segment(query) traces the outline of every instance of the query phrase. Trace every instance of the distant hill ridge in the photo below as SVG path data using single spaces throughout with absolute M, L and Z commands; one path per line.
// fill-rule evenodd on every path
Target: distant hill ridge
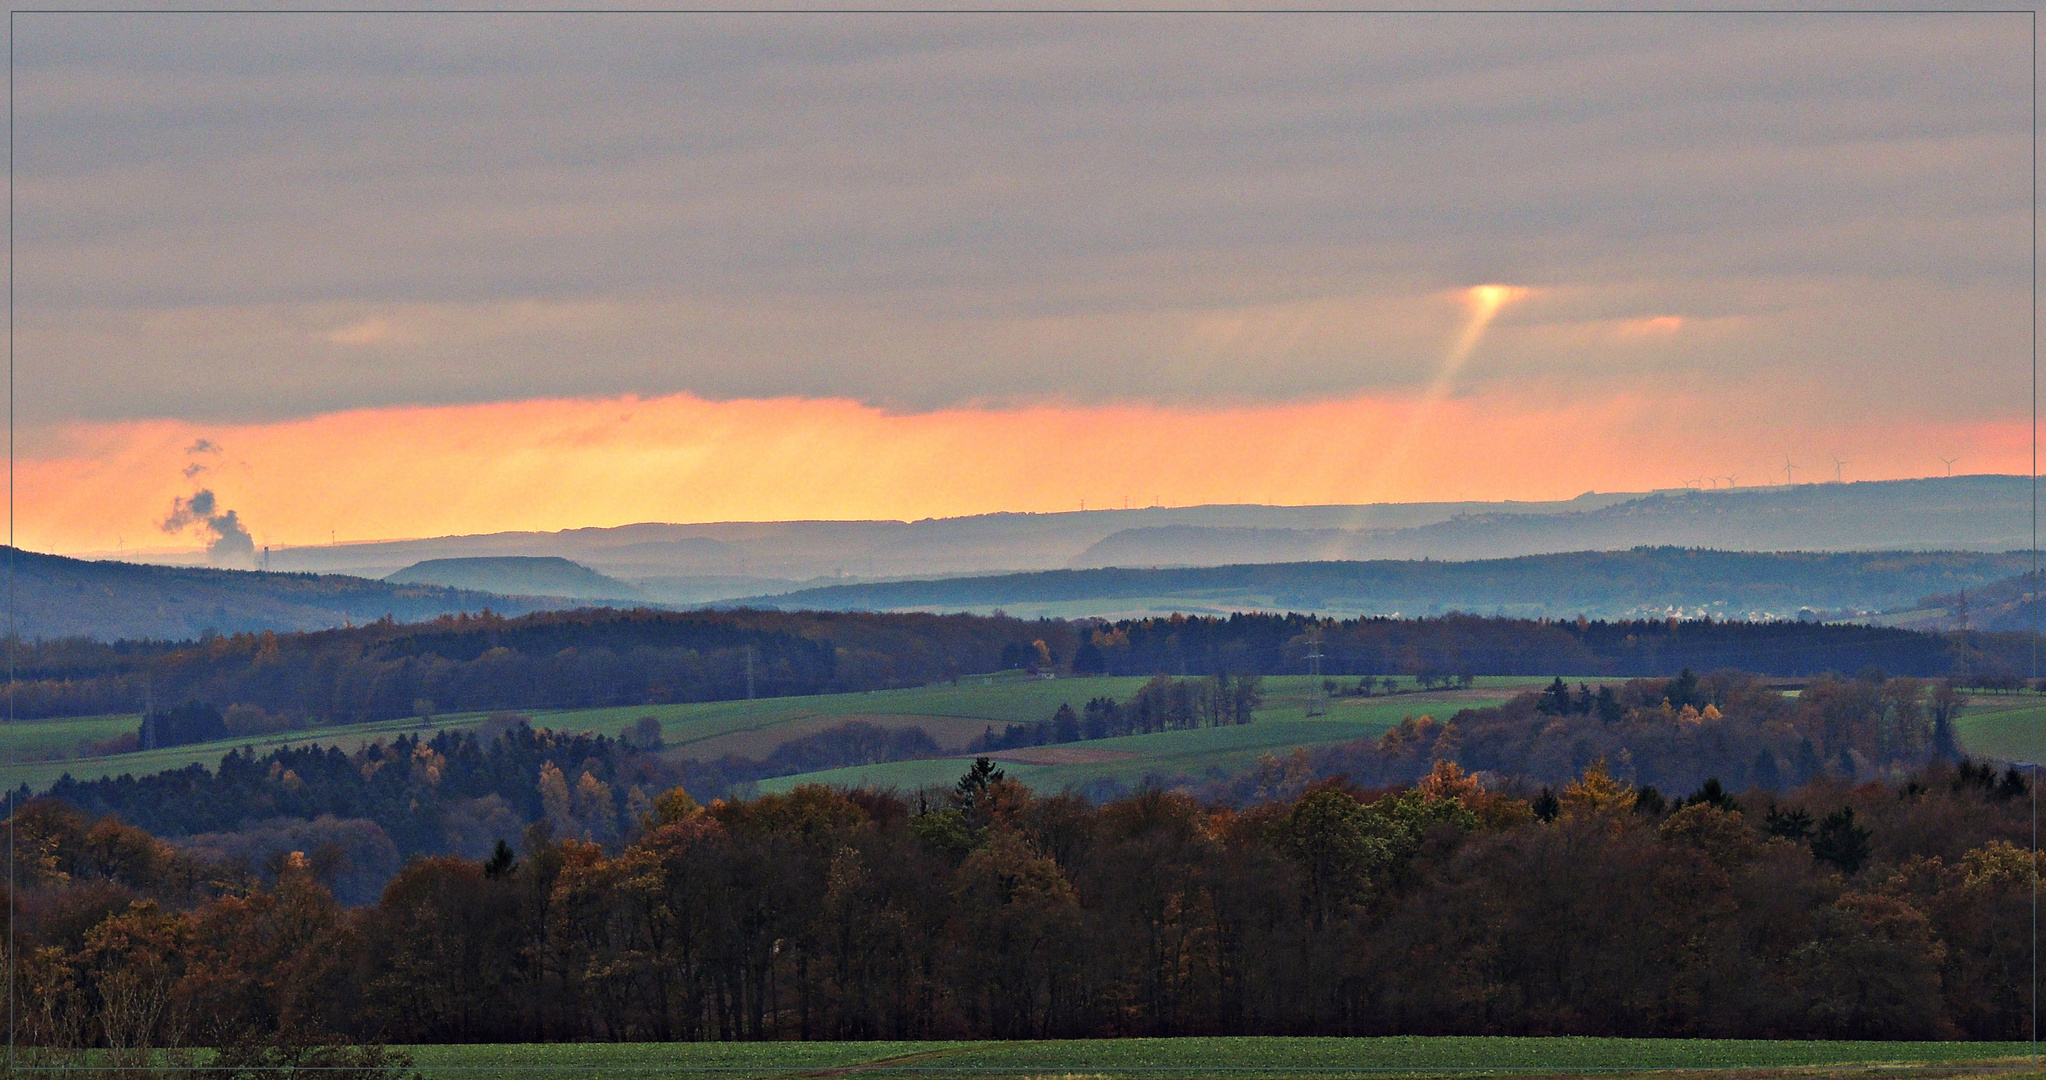
M 1548 502 L 1449 502 L 1307 506 L 1212 505 L 1039 513 L 999 513 L 925 520 L 662 523 L 272 549 L 270 567 L 381 578 L 425 560 L 509 556 L 562 558 L 631 586 L 655 603 L 696 604 L 847 582 L 1124 566 L 1208 566 L 1324 560 L 1479 559 L 1663 545 L 1738 551 L 1953 550 L 1997 552 L 2029 547 L 2031 480 L 2023 476 L 1980 476 L 1687 491 L 1594 493 Z
M 569 606 L 566 601 L 500 595 L 433 585 L 391 583 L 347 576 L 155 566 L 111 561 L 88 561 L 15 549 L 8 552 L 14 571 L 15 626 L 18 633 L 29 638 L 88 636 L 101 640 L 192 640 L 210 631 L 221 634 L 267 630 L 317 630 L 371 622 L 388 614 L 402 622 L 424 621 L 445 614 L 490 610 L 509 615 Z
M 1647 546 L 1619 552 L 1580 552 L 1475 561 L 1322 561 L 1187 568 L 1109 568 L 825 587 L 735 601 L 733 605 L 787 609 L 985 611 L 1001 608 L 1018 615 L 1221 613 L 1237 610 L 1294 611 L 1342 615 L 1428 615 L 1452 611 L 1534 617 L 1644 618 L 1669 614 L 1749 619 L 1815 617 L 1844 618 L 1909 606 L 1930 595 L 1980 587 L 2030 568 L 2030 553 L 1929 552 L 1755 553 Z
M 1071 567 L 1204 565 L 1319 560 L 1420 559 L 1469 560 L 1581 551 L 1611 551 L 1643 546 L 1674 546 L 1728 551 L 2013 550 L 2030 546 L 2030 478 L 1966 475 L 1954 478 L 1655 493 L 1598 506 L 1535 515 L 1501 507 L 1406 528 L 1287 528 L 1174 525 L 1120 530 L 1073 558 Z
M 385 581 L 400 584 L 428 584 L 503 595 L 546 596 L 602 600 L 637 600 L 645 598 L 641 590 L 570 560 L 551 556 L 489 556 L 424 560 L 385 577 Z

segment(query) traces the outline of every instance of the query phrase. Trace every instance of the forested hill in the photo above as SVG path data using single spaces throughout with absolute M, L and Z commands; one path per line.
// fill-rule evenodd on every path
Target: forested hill
M 1758 553 L 1659 547 L 1453 562 L 1435 560 L 1325 561 L 1160 569 L 1111 568 L 831 586 L 733 603 L 790 609 L 987 611 L 997 608 L 1032 614 L 1078 615 L 1249 610 L 1302 611 L 1341 615 L 1425 615 L 1456 611 L 1536 617 L 1631 619 L 1677 615 L 1748 619 L 1795 618 L 1804 612 L 1833 618 L 1910 607 L 1928 595 L 1973 590 L 2030 568 L 2029 553 L 1917 552 Z
M 346 723 L 418 715 L 421 710 L 466 711 L 616 706 L 852 691 L 922 685 L 971 673 L 1026 666 L 1045 671 L 1126 674 L 1303 673 L 1307 634 L 1321 635 L 1325 674 L 1550 674 L 1642 676 L 1731 668 L 1787 677 L 1878 668 L 1893 675 L 1942 676 L 1959 667 L 1956 636 L 1860 626 L 1696 621 L 1562 622 L 1457 616 L 1416 620 L 1327 620 L 1271 615 L 1072 622 L 960 615 L 786 612 L 673 612 L 643 610 L 540 613 L 518 618 L 460 616 L 415 626 L 385 622 L 346 630 L 222 637 L 183 647 L 136 648 L 71 641 L 24 644 L 17 657 L 16 713 L 25 717 L 103 714 L 194 701 L 221 707 L 248 704 L 285 717 Z M 2024 672 L 2031 656 L 2028 638 L 1977 634 L 1969 639 L 1968 671 L 1981 680 Z
M 569 601 L 532 597 L 509 597 L 436 585 L 391 583 L 338 575 L 225 570 L 82 560 L 15 549 L 6 553 L 13 567 L 15 632 L 26 638 L 91 637 L 100 640 L 193 640 L 208 632 L 220 634 L 268 630 L 313 630 L 373 621 L 388 615 L 412 623 L 445 614 L 490 610 L 511 615 L 569 605 Z

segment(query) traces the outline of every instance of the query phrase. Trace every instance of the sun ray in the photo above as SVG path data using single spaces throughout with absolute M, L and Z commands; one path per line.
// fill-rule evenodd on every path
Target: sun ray
M 1411 411 L 1398 436 L 1388 445 L 1384 445 L 1363 498 L 1374 498 L 1396 480 L 1412 454 L 1416 442 L 1429 427 L 1439 404 L 1454 388 L 1456 379 L 1482 340 L 1487 329 L 1506 306 L 1532 294 L 1531 288 L 1499 284 L 1482 284 L 1463 291 L 1462 300 L 1467 310 L 1466 322 L 1448 350 L 1436 375 Z

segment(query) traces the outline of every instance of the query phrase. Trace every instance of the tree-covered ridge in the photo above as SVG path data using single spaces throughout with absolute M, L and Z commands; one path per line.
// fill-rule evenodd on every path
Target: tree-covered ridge
M 404 733 L 390 742 L 374 741 L 351 753 L 334 746 L 281 747 L 264 754 L 231 750 L 213 771 L 196 765 L 143 777 L 125 776 L 87 781 L 62 778 L 44 794 L 92 813 L 147 823 L 157 835 L 174 837 L 233 831 L 270 820 L 364 819 L 376 824 L 403 855 L 474 849 L 560 812 L 562 804 L 550 806 L 549 768 L 582 793 L 581 816 L 597 838 L 617 837 L 619 816 L 675 775 L 628 744 L 602 735 L 535 729 L 521 719 L 508 717 L 475 731 L 441 732 L 429 738 Z
M 2013 678 L 2029 664 L 2031 638 L 2015 634 L 1940 635 L 1875 627 L 1794 622 L 1757 623 L 1667 619 L 1617 622 L 1509 619 L 1462 615 L 1417 619 L 1372 618 L 1338 621 L 1298 615 L 1236 614 L 1225 618 L 1170 618 L 1081 623 L 1072 663 L 1075 671 L 1123 675 L 1175 672 L 1254 671 L 1269 674 L 1302 672 L 1310 632 L 1320 639 L 1323 673 L 1342 677 L 1393 674 L 1440 678 L 1462 674 L 1525 675 L 1568 671 L 1618 677 L 1668 676 L 1686 667 L 1698 671 L 1734 669 L 1797 678 L 1872 669 L 1921 677 L 1944 677 L 1966 662 L 1975 677 Z
M 516 618 L 458 615 L 412 625 L 385 620 L 363 627 L 307 633 L 232 635 L 172 648 L 102 645 L 74 640 L 18 644 L 16 715 L 33 717 L 128 711 L 198 699 L 222 709 L 243 703 L 289 719 L 344 723 L 412 716 L 424 711 L 480 711 L 594 707 L 768 697 L 920 685 L 972 671 L 998 670 L 1006 647 L 1070 638 L 1065 624 L 959 616 L 622 610 L 538 613 Z
M 2030 638 L 2013 634 L 1942 635 L 1862 626 L 1660 620 L 1624 622 L 1525 620 L 1456 615 L 1437 618 L 1336 620 L 1294 615 L 1067 621 L 914 613 L 607 610 L 449 617 L 418 625 L 392 622 L 310 633 L 233 635 L 180 646 L 103 645 L 79 640 L 15 643 L 14 709 L 19 717 L 50 717 L 167 709 L 189 701 L 259 709 L 283 723 L 352 723 L 447 711 L 537 710 L 723 700 L 916 686 L 1020 665 L 1047 670 L 1126 675 L 1290 674 L 1304 672 L 1307 637 L 1319 635 L 1330 675 L 1586 674 L 1629 677 L 1734 668 L 1788 677 L 1877 668 L 1891 673 L 1940 678 L 1964 667 L 1977 678 L 2011 678 L 2030 661 Z
M 415 858 L 370 907 L 342 908 L 321 883 L 333 860 L 321 851 L 286 853 L 262 881 L 204 864 L 133 828 L 40 800 L 16 814 L 17 999 L 25 1044 L 200 1044 L 221 1030 L 318 1032 L 405 1042 L 1283 1034 L 1553 1034 L 2018 1039 L 2029 1033 L 2031 896 L 2038 863 L 2029 848 L 2029 785 L 2022 775 L 1941 763 L 1878 783 L 1827 778 L 1775 795 L 1707 785 L 1679 800 L 1652 799 L 1596 762 L 1558 790 L 1534 794 L 1485 783 L 1440 760 L 1413 786 L 1367 789 L 1336 779 L 1238 809 L 1158 790 L 1096 806 L 1071 796 L 1038 796 L 981 761 L 951 789 L 904 796 L 803 787 L 787 795 L 700 805 L 679 791 L 654 797 L 622 836 L 603 844 L 540 828 L 482 858 Z
M 1122 609 L 1129 601 L 1177 598 L 1224 607 L 1234 604 L 1325 612 L 1425 615 L 1455 610 L 1623 618 L 1708 611 L 1721 618 L 1795 617 L 1804 609 L 1827 612 L 1900 609 L 1929 594 L 1977 588 L 2030 568 L 2029 552 L 1883 551 L 1736 551 L 1660 546 L 1478 559 L 1379 559 L 1249 560 L 1223 566 L 1155 566 L 1143 563 L 970 577 L 830 585 L 738 602 L 774 607 L 847 610 L 970 609 L 1096 601 L 1104 611 Z M 1328 551 L 1329 538 L 1303 535 L 1303 548 Z
M 1970 699 L 1950 682 L 1900 677 L 1816 678 L 1793 697 L 1744 672 L 1720 671 L 1701 676 L 1686 670 L 1675 677 L 1573 687 L 1556 678 L 1544 692 L 1522 694 L 1495 708 L 1461 710 L 1449 718 L 1412 717 L 1380 738 L 1293 752 L 1287 759 L 1268 754 L 1255 772 L 1202 786 L 1205 796 L 1240 803 L 1299 791 L 1309 784 L 1340 776 L 1369 785 L 1409 783 L 1436 761 L 1449 761 L 1474 774 L 1559 786 L 1595 762 L 1604 762 L 1608 774 L 1653 792 L 1691 791 L 1710 781 L 1739 790 L 1779 791 L 1825 781 L 1844 783 L 1894 779 L 1935 761 L 1959 760 L 1954 724 Z
M 314 629 L 364 623 L 389 615 L 405 621 L 427 620 L 444 613 L 487 610 L 517 613 L 564 605 L 558 599 L 512 597 L 434 585 L 387 582 L 340 574 L 266 572 L 84 560 L 17 549 L 2 549 L 13 573 L 14 626 L 26 637 L 56 638 L 82 635 L 103 642 L 126 640 L 194 640 L 206 634 Z

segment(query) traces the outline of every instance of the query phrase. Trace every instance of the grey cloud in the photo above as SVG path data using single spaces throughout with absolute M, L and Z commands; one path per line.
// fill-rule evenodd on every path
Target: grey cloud
M 1304 397 L 1415 385 L 1430 378 L 1452 317 L 1440 293 L 1487 280 L 1544 287 L 1547 303 L 1509 312 L 1467 378 L 1596 381 L 1639 369 L 1639 353 L 1557 327 L 1670 314 L 1728 329 L 1660 356 L 1670 378 L 1734 379 L 1802 372 L 1863 394 L 1873 371 L 1961 372 L 1931 403 L 1959 415 L 1993 408 L 2023 316 L 2029 205 L 2029 48 L 2023 16 L 813 16 L 439 17 L 31 16 L 19 27 L 17 85 L 24 408 L 31 418 L 284 415 L 357 405 L 590 393 L 833 394 L 913 407 L 1020 398 L 1203 400 Z
M 207 550 L 209 562 L 217 566 L 252 568 L 254 564 L 254 546 L 252 537 L 240 520 L 236 511 L 218 509 L 216 494 L 208 489 L 200 489 L 188 498 L 174 498 L 171 514 L 159 524 L 164 533 L 176 534 L 197 526 L 209 535 Z

